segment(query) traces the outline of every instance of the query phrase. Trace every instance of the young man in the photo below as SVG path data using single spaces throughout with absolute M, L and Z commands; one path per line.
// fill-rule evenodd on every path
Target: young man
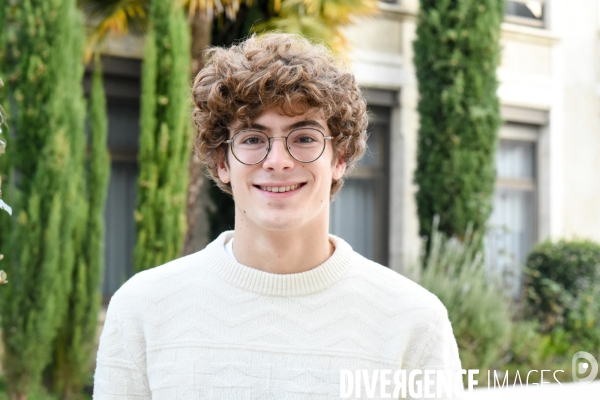
M 235 230 L 223 233 L 202 251 L 134 276 L 112 297 L 99 347 L 94 389 L 95 399 L 151 398 L 160 399 L 340 399 L 347 372 L 365 371 L 371 378 L 375 371 L 406 371 L 406 376 L 415 370 L 460 371 L 458 351 L 446 310 L 436 297 L 399 274 L 360 256 L 343 240 L 328 234 L 329 206 L 333 195 L 341 188 L 343 175 L 363 155 L 366 145 L 367 108 L 352 75 L 344 70 L 326 49 L 293 35 L 271 34 L 252 38 L 228 49 L 213 49 L 209 63 L 195 79 L 193 93 L 197 151 L 217 185 L 233 196 L 235 203 Z M 351 387 L 360 386 L 360 396 L 367 396 L 366 387 L 355 379 Z M 382 379 L 373 398 L 387 398 L 379 391 L 387 379 Z M 422 375 L 417 375 L 418 386 L 427 384 Z M 386 390 L 391 396 L 394 386 L 393 380 Z

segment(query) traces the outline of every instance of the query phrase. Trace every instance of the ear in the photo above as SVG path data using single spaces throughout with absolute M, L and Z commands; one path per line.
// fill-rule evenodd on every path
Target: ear
M 225 159 L 226 155 L 222 153 L 218 156 L 217 167 L 217 169 L 218 175 L 221 181 L 226 184 L 230 182 L 231 180 L 230 172 L 228 164 Z
M 335 181 L 336 180 L 340 179 L 343 175 L 346 169 L 346 162 L 344 157 L 344 153 L 340 152 L 338 152 L 337 160 L 336 160 L 334 165 L 333 166 L 333 173 L 332 177 Z

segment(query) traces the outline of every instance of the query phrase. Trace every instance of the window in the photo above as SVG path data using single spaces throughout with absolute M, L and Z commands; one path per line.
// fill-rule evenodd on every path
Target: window
M 331 206 L 330 219 L 330 232 L 344 239 L 360 254 L 383 265 L 388 265 L 388 171 L 390 119 L 391 111 L 389 107 L 375 106 L 370 105 L 368 151 L 345 181 L 344 185 Z
M 136 204 L 138 169 L 137 161 L 139 129 L 139 100 L 129 100 L 111 96 L 107 92 L 108 136 L 108 144 L 111 156 L 111 173 L 105 209 L 105 265 L 102 292 L 104 300 L 110 298 L 123 283 L 133 275 L 133 253 L 136 238 L 134 216 Z
M 102 295 L 105 303 L 127 279 L 133 276 L 133 252 L 135 245 L 135 225 L 133 214 L 136 204 L 136 198 L 138 171 L 136 160 L 120 160 L 113 158 L 111 165 L 111 173 L 104 215 L 105 224 L 104 275 L 102 285 Z
M 525 25 L 536 27 L 544 27 L 545 7 L 544 0 L 507 0 L 505 6 L 505 21 Z
M 516 297 L 520 295 L 521 272 L 528 253 L 536 240 L 536 215 L 537 209 L 536 204 L 537 192 L 536 167 L 537 127 L 533 125 L 507 123 L 501 128 L 499 144 L 496 155 L 496 167 L 497 175 L 496 186 L 493 201 L 493 210 L 488 225 L 488 231 L 486 239 L 486 263 L 489 272 L 502 278 L 506 288 Z

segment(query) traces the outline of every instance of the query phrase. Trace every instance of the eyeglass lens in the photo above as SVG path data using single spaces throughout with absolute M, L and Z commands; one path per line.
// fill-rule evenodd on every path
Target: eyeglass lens
M 316 160 L 323 153 L 325 146 L 325 142 L 324 135 L 318 130 L 310 128 L 303 128 L 290 132 L 287 138 L 287 143 L 288 149 L 293 158 L 302 162 L 311 162 Z M 232 151 L 235 157 L 241 162 L 247 164 L 255 164 L 261 161 L 266 155 L 269 149 L 269 137 L 264 132 L 252 130 L 246 130 L 236 133 L 233 139 Z

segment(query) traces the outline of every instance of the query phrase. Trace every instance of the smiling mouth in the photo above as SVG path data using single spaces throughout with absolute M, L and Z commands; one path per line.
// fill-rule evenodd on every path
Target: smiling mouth
M 288 186 L 260 186 L 256 185 L 254 186 L 262 190 L 275 193 L 282 193 L 287 192 L 298 189 L 300 187 L 306 184 L 305 183 L 301 183 L 297 184 Z

